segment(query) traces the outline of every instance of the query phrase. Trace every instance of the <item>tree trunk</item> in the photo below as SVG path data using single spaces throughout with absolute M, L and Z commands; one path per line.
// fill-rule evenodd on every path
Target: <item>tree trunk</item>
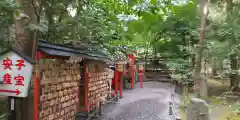
M 214 76 L 212 77 L 217 76 L 217 71 L 216 62 L 213 58 L 212 60 L 211 66 L 212 68 L 212 76 Z
M 38 24 L 40 21 L 40 14 L 43 1 L 44 0 L 17 0 L 15 1 L 21 4 L 25 4 L 26 5 L 24 9 L 19 11 L 21 11 L 21 12 L 29 17 L 28 19 L 22 19 L 24 18 L 18 19 L 14 18 L 16 32 L 15 30 L 16 38 L 16 40 L 14 44 L 14 47 L 18 49 L 33 59 L 35 59 L 35 56 L 37 44 L 37 30 L 31 31 L 25 27 L 30 24 Z M 33 98 L 32 89 L 30 89 L 29 92 L 29 94 L 27 98 L 19 99 L 16 100 L 16 106 L 17 116 L 17 120 L 33 120 Z M 38 4 L 35 3 L 38 2 Z M 30 88 L 32 88 L 31 85 Z
M 217 70 L 214 66 L 212 69 L 212 75 L 213 77 L 217 76 Z
M 207 76 L 208 76 L 207 64 L 207 60 L 205 58 L 203 62 L 204 62 L 204 75 Z
M 144 50 L 145 56 L 144 55 L 145 59 L 144 57 L 145 60 L 145 67 L 147 68 L 148 57 L 149 51 L 148 53 L 149 49 L 148 42 L 147 40 L 145 43 L 145 52 Z M 145 68 L 145 70 L 146 70 L 146 69 Z
M 235 72 L 231 73 L 230 78 L 230 88 L 231 88 L 239 84 L 239 80 L 238 79 L 239 75 L 234 71 L 237 71 L 238 69 L 238 65 L 237 54 L 235 53 L 231 55 L 230 56 L 231 66 L 231 70 Z M 226 0 L 227 6 L 227 11 L 230 13 L 232 11 L 233 5 L 233 0 Z
M 46 40 L 50 40 L 51 38 L 53 39 L 55 39 L 51 37 L 53 36 L 50 35 L 54 34 L 54 30 L 52 29 L 54 29 L 53 25 L 54 27 L 53 13 L 52 4 L 53 6 L 53 0 L 50 0 L 52 1 L 48 1 L 51 3 L 46 3 L 46 7 L 47 5 L 46 10 L 46 14 L 48 22 L 48 28 L 47 33 L 45 37 Z
M 239 82 L 238 77 L 239 79 L 239 76 L 237 72 L 235 71 L 238 70 L 238 65 L 237 54 L 233 54 L 230 56 L 231 64 L 231 68 L 233 71 L 230 77 L 230 81 L 231 79 L 230 84 L 230 88 L 232 88 L 236 86 L 238 86 Z
M 202 66 L 201 67 L 203 53 L 204 47 L 205 32 L 206 24 L 206 19 L 208 15 L 208 0 L 201 0 L 200 5 L 201 21 L 200 30 L 199 47 L 196 57 L 196 68 L 195 72 L 194 81 L 196 82 L 200 80 L 202 80 L 204 79 L 201 79 L 200 75 Z M 201 89 L 201 83 L 206 83 L 204 82 L 197 82 L 200 83 L 200 92 L 200 96 L 203 97 L 207 95 L 206 90 Z M 202 87 L 203 89 L 204 87 Z M 206 85 L 203 85 L 204 86 Z
M 6 42 L 4 36 L 5 31 L 4 33 L 5 30 L 3 25 L 0 25 L 0 54 L 2 51 L 3 53 L 5 46 L 6 48 L 5 43 Z
M 197 55 L 193 54 L 189 57 L 191 57 L 191 64 L 194 69 L 195 65 L 195 60 L 196 62 L 195 58 L 196 60 L 196 56 Z M 191 39 L 190 44 L 193 49 L 194 47 L 194 45 L 197 44 L 197 39 L 196 41 L 195 37 L 191 36 Z
M 155 72 L 157 69 L 157 67 L 159 63 L 158 62 L 159 60 L 157 58 L 157 51 L 155 45 L 153 46 L 154 48 L 153 49 L 153 53 L 154 61 L 153 59 L 154 63 L 153 61 L 154 69 Z
M 21 11 L 21 12 L 25 14 L 30 18 L 28 19 L 15 19 L 16 32 L 15 30 L 16 38 L 15 44 L 14 46 L 18 48 L 18 49 L 22 51 L 28 56 L 32 58 L 34 58 L 35 54 L 35 50 L 36 46 L 35 45 L 36 41 L 37 33 L 36 31 L 31 31 L 25 28 L 29 24 L 37 24 L 38 20 L 37 21 L 38 17 L 35 12 L 37 8 L 36 8 L 37 6 L 34 8 L 32 2 L 36 2 L 38 0 L 17 0 L 20 4 L 22 3 L 26 3 L 26 5 L 25 9 Z
M 227 10 L 230 11 L 232 10 L 233 6 L 233 0 L 225 0 L 227 4 Z

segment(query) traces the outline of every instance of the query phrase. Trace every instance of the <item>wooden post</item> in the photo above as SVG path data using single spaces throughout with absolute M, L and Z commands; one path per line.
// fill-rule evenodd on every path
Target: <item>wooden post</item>
M 8 120 L 17 120 L 16 112 L 16 108 L 14 107 L 16 107 L 15 102 L 15 98 L 13 97 L 8 97 L 8 107 L 9 105 L 8 114 Z
M 103 115 L 103 102 L 100 102 L 99 110 L 99 114 L 100 116 Z
M 143 72 L 141 71 L 140 70 L 139 75 L 140 87 L 141 88 L 143 88 Z
M 133 54 L 128 54 L 129 61 L 130 63 L 129 62 L 130 67 L 131 81 L 131 87 L 133 90 L 134 86 L 134 59 L 135 61 L 134 56 Z
M 115 92 L 114 97 L 116 97 L 118 92 L 118 84 L 119 74 L 117 70 L 117 66 L 116 65 L 116 70 L 114 72 L 114 81 L 115 85 L 114 83 L 115 87 Z
M 84 101 L 85 111 L 88 111 L 88 72 L 87 65 L 85 62 L 84 67 Z
M 123 76 L 124 75 L 120 74 L 120 98 L 124 97 L 123 96 Z
M 131 70 L 131 87 L 133 90 L 134 86 L 134 70 L 133 66 L 134 68 L 133 63 L 130 67 L 132 68 L 130 68 Z
M 34 99 L 34 103 L 33 108 L 34 114 L 33 116 L 34 120 L 38 120 L 39 119 L 38 115 L 39 116 L 38 106 L 39 102 L 39 97 L 40 99 L 39 94 L 39 79 L 37 73 L 38 75 L 37 71 L 38 73 L 37 68 L 37 64 L 39 64 L 40 59 L 41 57 L 41 53 L 39 52 L 37 52 L 36 57 L 37 62 L 36 64 L 35 62 L 34 69 L 34 97 L 33 95 Z

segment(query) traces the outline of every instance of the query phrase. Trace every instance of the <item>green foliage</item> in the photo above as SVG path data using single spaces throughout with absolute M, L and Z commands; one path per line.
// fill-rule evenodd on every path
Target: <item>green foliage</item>
M 119 46 L 125 46 L 130 49 L 151 49 L 153 48 L 159 52 L 165 52 L 170 49 L 174 45 L 182 43 L 175 31 L 174 26 L 176 20 L 184 21 L 187 20 L 192 21 L 196 16 L 193 15 L 194 11 L 194 3 L 192 2 L 182 5 L 174 5 L 169 1 L 160 2 L 156 0 L 152 0 L 148 3 L 141 0 L 132 0 L 127 3 L 116 0 L 112 1 L 104 0 L 100 0 L 96 1 L 92 0 L 88 1 L 79 1 L 77 0 L 73 2 L 60 0 L 52 0 L 44 2 L 41 17 L 41 21 L 39 25 L 34 24 L 30 24 L 26 27 L 32 30 L 40 31 L 39 37 L 43 38 L 56 43 L 62 43 L 77 42 L 91 44 L 102 44 L 101 46 L 107 47 L 109 51 L 113 52 L 112 48 Z M 2 11 L 7 12 L 12 14 L 17 7 L 15 4 L 10 4 L 9 0 L 5 0 L 0 3 L 3 7 Z M 4 18 L 9 22 L 13 18 L 7 18 L 11 15 L 6 15 Z M 188 15 L 180 11 L 191 11 L 191 14 Z M 177 49 L 173 47 L 175 52 L 179 50 L 179 46 Z M 121 49 L 124 51 L 130 51 L 127 49 Z M 139 19 L 136 19 L 132 16 L 135 16 Z M 176 34 L 175 35 L 170 35 L 170 33 Z M 8 6 L 7 10 L 4 9 Z M 173 28 L 170 31 L 169 28 Z
M 192 54 L 192 53 L 181 48 L 186 45 L 185 42 L 190 40 L 185 37 L 192 35 L 191 31 L 196 28 L 197 21 L 196 14 L 196 3 L 191 0 L 184 4 L 175 4 L 170 0 L 161 2 L 157 0 L 152 0 L 148 2 L 141 0 L 132 0 L 127 3 L 116 0 L 110 1 L 106 0 L 74 1 L 52 0 L 44 2 L 42 13 L 40 13 L 40 24 L 28 24 L 27 28 L 31 30 L 39 31 L 39 38 L 43 38 L 52 42 L 62 44 L 75 42 L 88 44 L 93 46 L 98 45 L 100 49 L 107 48 L 110 55 L 119 54 L 125 55 L 132 49 L 137 49 L 142 56 L 140 57 L 148 56 L 157 56 L 158 53 L 162 56 L 166 56 L 176 64 L 182 64 L 181 60 L 185 60 L 184 56 Z M 9 0 L 0 1 L 1 14 L 6 13 L 1 23 L 9 22 L 9 24 L 13 24 L 12 14 L 18 7 L 17 5 L 9 2 Z M 125 46 L 125 49 L 117 46 Z
M 42 11 L 40 14 L 40 24 L 29 24 L 25 27 L 39 32 L 39 37 L 55 43 L 66 44 L 85 44 L 91 46 L 89 49 L 96 48 L 108 54 L 112 57 L 117 56 L 126 57 L 127 53 L 134 49 L 138 51 L 139 57 L 144 58 L 153 57 L 156 59 L 161 56 L 165 58 L 169 67 L 175 70 L 176 74 L 182 74 L 182 79 L 191 78 L 186 74 L 193 70 L 193 61 L 189 61 L 189 59 L 194 58 L 197 45 L 199 21 L 197 6 L 196 0 L 187 0 L 183 3 L 175 0 L 166 0 L 162 1 L 156 0 L 150 0 L 149 2 L 142 0 L 118 1 L 120 0 L 87 0 L 80 1 L 78 0 L 71 1 L 61 0 L 49 0 L 44 2 Z M 211 59 L 216 58 L 217 63 L 221 63 L 228 55 L 232 51 L 238 51 L 238 26 L 238 13 L 237 8 L 235 9 L 231 16 L 226 14 L 220 9 L 217 10 L 229 17 L 222 18 L 222 21 L 217 18 L 209 18 L 211 22 L 211 29 L 207 33 L 207 41 L 213 41 L 211 42 L 206 42 L 206 47 L 204 51 L 204 57 L 210 61 Z M 0 18 L 0 25 L 8 25 L 4 28 L 10 28 L 13 24 L 12 13 L 21 7 L 9 0 L 2 0 L 0 3 Z M 5 45 L 8 37 L 10 34 L 4 36 L 4 42 L 0 42 L 1 45 Z M 235 44 L 230 44 L 229 40 L 233 40 L 233 35 L 235 39 Z M 229 22 L 233 20 L 237 22 Z M 230 45 L 232 49 L 228 49 Z
M 207 47 L 206 46 L 204 53 L 204 57 L 209 60 L 207 61 L 214 60 L 214 64 L 213 68 L 217 70 L 218 74 L 222 76 L 239 73 L 238 72 L 239 67 L 236 64 L 236 68 L 232 69 L 230 65 L 231 61 L 231 60 L 230 56 L 234 54 L 239 54 L 240 51 L 239 46 L 240 41 L 239 40 L 240 35 L 239 32 L 240 29 L 239 24 L 239 15 L 240 15 L 239 11 L 240 7 L 237 4 L 240 4 L 235 2 L 236 6 L 234 6 L 232 10 L 228 12 L 224 9 L 222 9 L 225 3 L 221 2 L 216 3 L 212 2 L 210 10 L 209 25 L 206 35 L 206 39 L 210 42 L 206 43 Z
M 0 52 L 4 51 L 4 50 L 10 46 L 10 43 L 12 35 L 10 31 L 11 31 L 12 27 L 11 27 L 13 23 L 13 14 L 16 9 L 20 7 L 19 5 L 14 2 L 16 1 L 6 0 L 1 0 L 0 3 Z

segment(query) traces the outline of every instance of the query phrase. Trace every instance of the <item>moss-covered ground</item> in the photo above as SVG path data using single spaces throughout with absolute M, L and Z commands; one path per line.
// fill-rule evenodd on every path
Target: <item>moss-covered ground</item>
M 204 100 L 209 104 L 211 120 L 240 120 L 240 104 L 238 100 L 236 101 L 235 99 L 234 101 L 230 100 L 223 99 L 219 98 L 220 95 L 229 90 L 229 86 L 228 83 L 224 83 L 221 81 L 210 79 L 212 80 L 208 80 L 208 92 L 209 97 Z M 194 94 L 192 93 L 187 93 L 185 98 L 184 96 L 181 97 L 181 101 L 179 107 L 179 114 L 182 119 L 182 120 L 186 120 L 186 113 L 187 105 L 189 104 L 191 96 Z

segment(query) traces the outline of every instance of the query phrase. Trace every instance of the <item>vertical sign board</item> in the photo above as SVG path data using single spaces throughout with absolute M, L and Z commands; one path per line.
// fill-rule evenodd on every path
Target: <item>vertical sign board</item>
M 27 97 L 28 93 L 28 89 L 30 84 L 30 81 L 32 77 L 33 67 L 32 63 L 19 54 L 14 51 L 8 51 L 10 52 L 6 52 L 0 56 L 0 96 L 4 96 L 23 97 Z

